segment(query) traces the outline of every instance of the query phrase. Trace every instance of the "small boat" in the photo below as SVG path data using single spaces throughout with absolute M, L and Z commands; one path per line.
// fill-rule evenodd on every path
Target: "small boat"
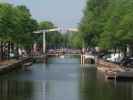
M 32 62 L 29 62 L 27 63 L 24 64 L 25 67 L 32 66 Z
M 26 71 L 31 71 L 32 66 L 32 62 L 27 62 L 29 63 L 25 63 L 23 66 L 23 69 Z
M 63 58 L 66 56 L 62 55 L 59 57 L 63 59 Z

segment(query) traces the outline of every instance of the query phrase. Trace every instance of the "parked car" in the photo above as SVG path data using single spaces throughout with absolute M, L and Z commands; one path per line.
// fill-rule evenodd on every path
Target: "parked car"
M 10 58 L 15 58 L 15 53 L 11 52 L 9 55 Z
M 123 59 L 121 63 L 123 66 L 129 67 L 133 67 L 133 57 L 127 57 Z
M 107 60 L 107 61 L 115 63 L 119 63 L 123 60 L 124 56 L 124 54 L 122 53 L 110 53 L 112 54 L 108 54 L 104 56 L 103 55 L 103 59 Z
M 110 54 L 106 54 L 102 56 L 102 59 L 107 60 L 107 58 L 110 58 L 112 56 Z

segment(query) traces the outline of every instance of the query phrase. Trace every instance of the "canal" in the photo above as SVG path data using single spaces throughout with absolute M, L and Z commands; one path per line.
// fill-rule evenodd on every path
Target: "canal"
M 131 82 L 118 82 L 108 81 L 104 79 L 102 73 L 98 72 L 97 71 L 95 65 L 88 65 L 84 67 L 80 65 L 80 59 L 77 57 L 67 57 L 63 58 L 49 58 L 48 63 L 49 64 L 35 64 L 32 66 L 30 71 L 21 70 L 4 75 L 0 75 L 0 100 L 133 100 L 133 83 Z

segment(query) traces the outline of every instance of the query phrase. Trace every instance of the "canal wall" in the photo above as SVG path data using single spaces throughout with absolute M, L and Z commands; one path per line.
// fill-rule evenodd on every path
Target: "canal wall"
M 101 71 L 105 72 L 109 70 L 117 70 L 121 69 L 121 66 L 118 64 L 116 64 L 109 62 L 106 61 L 101 59 L 97 59 L 96 62 L 97 69 Z
M 24 64 L 32 61 L 32 58 L 22 58 L 24 59 L 16 60 L 10 60 L 6 62 L 8 63 L 2 64 L 0 66 L 0 74 L 3 74 L 14 71 L 18 69 L 20 69 L 24 67 Z
M 116 64 L 109 62 L 99 59 L 100 60 L 97 60 L 96 66 L 97 64 L 97 69 L 102 72 L 103 72 L 106 79 L 112 79 L 110 80 L 114 79 L 116 82 L 116 80 L 121 81 L 133 81 L 133 68 L 127 68 L 118 64 Z

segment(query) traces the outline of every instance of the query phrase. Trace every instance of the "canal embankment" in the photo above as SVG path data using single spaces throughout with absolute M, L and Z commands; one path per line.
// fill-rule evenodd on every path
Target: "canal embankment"
M 3 61 L 0 62 L 0 74 L 3 74 L 14 71 L 18 69 L 20 69 L 28 66 L 23 66 L 26 65 L 28 63 L 32 62 L 32 58 L 28 57 L 29 58 L 18 59 L 14 59 Z
M 117 63 L 105 60 L 105 59 L 100 58 L 95 55 L 87 53 L 83 55 L 81 55 L 81 64 L 94 64 L 94 62 L 98 71 L 102 72 L 106 79 L 110 79 L 121 80 L 133 80 L 133 69 L 130 65 L 130 67 L 123 65 L 123 61 L 122 61 L 119 63 Z
M 103 72 L 106 79 L 110 79 L 121 80 L 133 80 L 133 68 L 128 68 L 125 66 L 119 65 L 121 64 L 117 64 L 110 62 L 108 62 L 102 59 L 97 59 L 96 62 L 97 70 Z

